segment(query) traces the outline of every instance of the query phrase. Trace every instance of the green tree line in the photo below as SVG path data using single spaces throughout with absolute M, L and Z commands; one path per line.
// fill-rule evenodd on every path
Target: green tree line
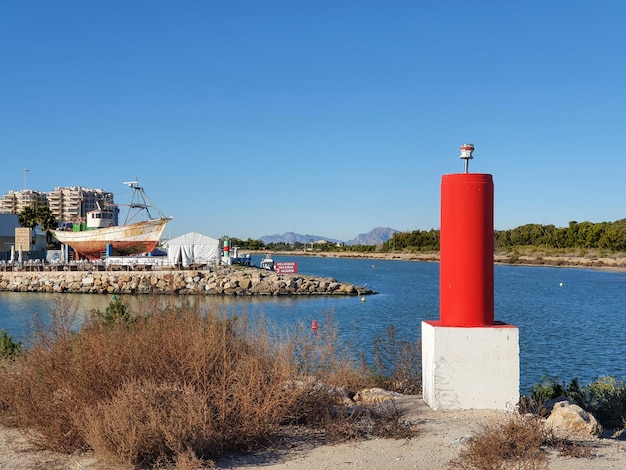
M 508 230 L 498 230 L 494 232 L 494 245 L 496 249 L 504 249 L 517 246 L 533 246 L 560 249 L 604 249 L 614 251 L 626 251 L 626 218 L 613 222 L 603 222 L 599 223 L 570 221 L 568 227 L 557 227 L 553 225 L 527 224 Z M 392 238 L 384 243 L 382 247 L 383 251 L 401 250 L 428 251 L 439 251 L 439 230 L 432 229 L 428 231 L 399 232 L 395 233 Z
M 495 244 L 496 248 L 525 245 L 543 246 L 553 248 L 563 248 L 604 249 L 614 251 L 626 251 L 626 218 L 613 222 L 603 222 L 599 223 L 570 221 L 568 227 L 556 227 L 552 225 L 529 224 L 521 226 L 511 230 L 501 231 L 495 231 Z
M 382 248 L 383 251 L 391 251 L 398 250 L 402 251 L 407 249 L 417 251 L 438 251 L 440 247 L 440 231 L 438 230 L 432 229 L 428 231 L 417 230 L 410 232 L 397 232 L 393 234 L 392 238 L 383 243 Z

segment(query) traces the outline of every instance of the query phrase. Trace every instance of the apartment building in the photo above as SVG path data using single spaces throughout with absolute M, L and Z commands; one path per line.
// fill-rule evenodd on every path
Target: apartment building
M 88 211 L 95 210 L 99 206 L 103 208 L 107 205 L 115 203 L 113 193 L 105 191 L 101 189 L 91 189 L 73 186 L 75 187 L 58 187 L 47 193 L 47 199 L 51 212 L 57 221 L 64 222 L 77 222 L 84 219 Z
M 25 208 L 31 208 L 36 211 L 39 207 L 48 205 L 46 194 L 47 193 L 30 190 L 15 191 L 11 190 L 0 199 L 0 213 L 9 214 L 18 214 Z
M 55 219 L 60 222 L 78 222 L 84 219 L 87 212 L 109 204 L 114 204 L 114 198 L 113 193 L 98 189 L 92 189 L 75 186 L 71 187 L 57 187 L 49 192 L 39 192 L 30 190 L 10 191 L 0 199 L 0 213 L 11 214 L 18 214 L 26 207 L 30 207 L 35 210 L 42 206 L 48 206 Z

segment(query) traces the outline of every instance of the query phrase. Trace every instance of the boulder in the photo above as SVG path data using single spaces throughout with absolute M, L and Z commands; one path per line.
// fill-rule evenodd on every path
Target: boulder
M 569 404 L 574 404 L 571 400 L 564 396 L 560 396 L 553 399 L 547 400 L 542 403 L 537 412 L 538 415 L 542 417 L 546 417 L 550 415 L 553 411 L 554 407 L 557 403 L 565 401 Z
M 401 394 L 389 391 L 379 388 L 375 387 L 373 388 L 364 389 L 358 392 L 354 396 L 354 402 L 371 403 L 380 403 L 387 400 L 392 400 Z
M 577 433 L 581 433 L 593 436 L 599 436 L 602 432 L 602 427 L 593 415 L 584 410 L 578 405 L 572 404 L 567 401 L 560 401 L 554 404 L 551 415 L 547 418 L 547 424 L 557 429 Z

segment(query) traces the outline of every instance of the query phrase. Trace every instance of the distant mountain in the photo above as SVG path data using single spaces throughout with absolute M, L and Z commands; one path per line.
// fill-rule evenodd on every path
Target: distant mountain
M 344 243 L 347 245 L 379 245 L 390 239 L 397 230 L 384 227 L 378 227 L 367 233 L 358 235 L 353 239 L 347 242 L 340 240 L 317 235 L 303 234 L 299 234 L 292 232 L 287 232 L 283 234 L 265 235 L 259 239 L 265 244 L 276 243 L 307 243 L 323 241 L 334 243 Z
M 299 234 L 292 232 L 287 232 L 282 235 L 278 234 L 261 236 L 260 240 L 265 244 L 272 243 L 296 243 L 294 242 L 305 243 L 318 242 L 324 240 L 329 242 L 338 243 L 344 243 L 343 241 L 317 235 L 303 234 Z
M 392 238 L 393 234 L 399 232 L 396 230 L 391 228 L 385 227 L 377 227 L 369 232 L 359 235 L 350 241 L 346 242 L 346 245 L 379 245 L 383 243 Z

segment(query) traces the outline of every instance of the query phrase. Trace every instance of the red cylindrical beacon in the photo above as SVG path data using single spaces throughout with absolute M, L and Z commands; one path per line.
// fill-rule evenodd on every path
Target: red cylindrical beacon
M 494 325 L 494 282 L 493 261 L 494 241 L 493 218 L 493 203 L 494 197 L 493 180 L 490 174 L 466 173 L 460 174 L 451 174 L 442 176 L 441 193 L 440 260 L 440 326 L 474 327 Z M 472 158 L 469 151 L 469 157 L 465 157 L 467 172 L 467 158 Z

